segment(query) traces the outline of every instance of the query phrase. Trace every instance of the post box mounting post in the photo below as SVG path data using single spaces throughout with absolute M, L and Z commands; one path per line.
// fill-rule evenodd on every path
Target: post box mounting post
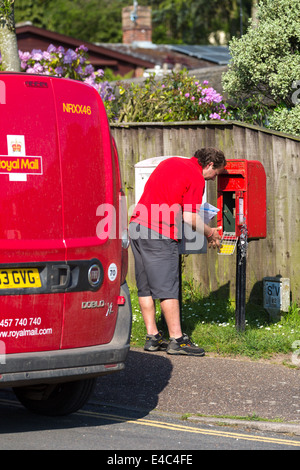
M 244 224 L 241 229 L 241 233 L 237 245 L 236 272 L 236 302 L 235 321 L 236 329 L 239 331 L 245 331 L 245 309 L 246 287 L 246 266 L 247 258 L 248 238 L 248 234 L 246 225 Z

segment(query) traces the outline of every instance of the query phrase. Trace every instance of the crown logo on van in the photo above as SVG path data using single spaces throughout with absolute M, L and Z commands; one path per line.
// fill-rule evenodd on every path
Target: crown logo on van
M 16 141 L 16 142 L 12 144 L 12 148 L 13 152 L 21 152 L 21 143 L 20 143 Z

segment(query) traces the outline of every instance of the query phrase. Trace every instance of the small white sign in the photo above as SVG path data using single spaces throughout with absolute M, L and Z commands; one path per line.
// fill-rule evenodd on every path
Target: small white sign
M 115 263 L 111 263 L 108 269 L 108 277 L 110 281 L 114 281 L 117 277 L 117 267 Z

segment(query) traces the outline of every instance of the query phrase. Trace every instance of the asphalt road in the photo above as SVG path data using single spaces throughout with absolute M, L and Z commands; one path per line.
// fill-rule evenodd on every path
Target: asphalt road
M 132 451 L 129 455 L 145 458 L 138 463 L 152 463 L 153 455 L 166 452 L 185 456 L 190 451 L 195 463 L 199 457 L 197 450 L 270 449 L 300 449 L 300 412 L 299 369 L 291 369 L 277 364 L 210 357 L 198 358 L 169 356 L 162 352 L 151 354 L 134 348 L 130 353 L 124 371 L 98 378 L 95 391 L 88 404 L 80 411 L 72 415 L 60 418 L 41 417 L 31 414 L 16 401 L 11 391 L 0 390 L 0 449 L 39 449 L 102 450 L 101 459 L 107 459 L 120 454 L 121 450 Z M 234 421 L 213 416 L 224 415 L 249 417 L 255 415 L 267 421 Z M 210 418 L 198 417 L 198 413 L 210 416 Z M 280 422 L 271 422 L 275 418 L 280 418 Z
M 16 403 L 8 393 L 5 399 L 1 391 L 0 396 L 0 450 L 100 450 L 97 459 L 97 463 L 113 463 L 115 459 L 119 459 L 119 463 L 124 463 L 125 456 L 137 459 L 129 463 L 136 468 L 142 464 L 149 463 L 157 465 L 173 463 L 172 459 L 176 459 L 174 465 L 190 463 L 195 464 L 201 463 L 201 454 L 197 451 L 204 450 L 300 450 L 300 438 L 272 433 L 253 432 L 252 430 L 206 425 L 198 422 L 194 423 L 179 420 L 176 416 L 168 414 L 151 413 L 142 417 L 140 412 L 126 411 L 97 404 L 89 404 L 82 410 L 67 417 L 55 418 L 43 417 L 32 414 Z M 165 461 L 167 455 L 169 462 Z

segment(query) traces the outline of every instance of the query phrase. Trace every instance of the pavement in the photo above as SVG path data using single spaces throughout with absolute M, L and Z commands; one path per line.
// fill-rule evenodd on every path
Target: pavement
M 170 414 L 207 423 L 219 423 L 276 432 L 292 433 L 300 436 L 300 367 L 292 368 L 282 364 L 283 359 L 291 364 L 291 356 L 265 360 L 254 361 L 242 358 L 226 358 L 208 354 L 204 357 L 172 356 L 161 351 L 149 353 L 134 347 L 129 353 L 124 370 L 115 374 L 99 377 L 92 401 L 121 409 L 123 413 L 127 410 L 135 411 L 139 417 L 151 413 Z M 260 417 L 260 421 L 252 418 Z

